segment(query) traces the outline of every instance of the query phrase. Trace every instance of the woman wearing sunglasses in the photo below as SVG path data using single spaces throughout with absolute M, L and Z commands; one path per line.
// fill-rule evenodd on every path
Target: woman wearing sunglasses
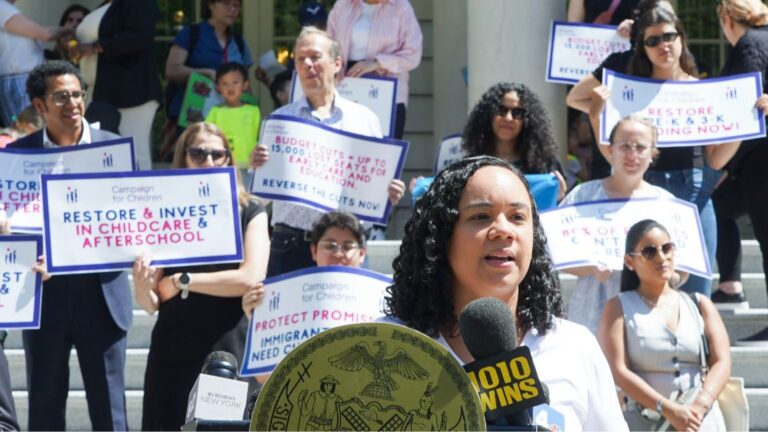
M 545 108 L 536 94 L 524 84 L 502 82 L 491 87 L 481 97 L 470 114 L 464 130 L 462 146 L 468 156 L 491 155 L 510 162 L 526 174 L 537 174 L 552 173 L 557 177 L 559 184 L 559 198 L 565 195 L 566 186 L 561 167 L 557 159 L 558 147 L 552 132 L 551 123 Z
M 160 312 L 153 330 L 145 377 L 142 430 L 177 430 L 184 423 L 188 396 L 207 355 L 214 350 L 223 348 L 242 358 L 242 348 L 238 342 L 240 331 L 236 326 L 242 317 L 241 298 L 247 290 L 259 287 L 266 274 L 270 242 L 267 227 L 267 216 L 262 205 L 252 199 L 241 184 L 238 170 L 234 170 L 237 176 L 237 191 L 242 225 L 244 258 L 242 263 L 205 265 L 161 269 L 150 266 L 150 257 L 143 256 L 136 259 L 133 270 L 136 302 L 149 313 Z M 173 163 L 174 168 L 203 168 L 235 166 L 225 134 L 212 124 L 197 123 L 188 127 L 177 141 Z M 232 346 L 220 347 L 226 341 L 232 339 Z M 263 289 L 256 293 L 258 297 L 264 297 Z
M 647 120 L 632 115 L 619 121 L 612 130 L 607 150 L 608 160 L 612 168 L 612 174 L 604 179 L 590 181 L 577 186 L 561 201 L 560 206 L 610 199 L 635 198 L 656 198 L 673 197 L 672 194 L 643 180 L 645 174 L 658 151 L 656 147 L 657 133 L 655 126 Z M 586 266 L 564 270 L 579 277 L 577 283 L 569 301 L 568 319 L 588 327 L 595 335 L 604 304 L 618 293 L 621 272 L 616 272 L 602 266 Z M 688 275 L 674 274 L 673 286 L 677 284 Z
M 731 359 L 728 335 L 718 312 L 707 297 L 695 293 L 696 304 L 691 297 L 672 288 L 670 281 L 674 277 L 675 259 L 675 246 L 666 228 L 654 220 L 643 220 L 632 226 L 627 235 L 625 250 L 624 267 L 621 278 L 621 293 L 607 303 L 600 322 L 598 339 L 610 365 L 615 382 L 629 396 L 625 417 L 631 430 L 648 430 L 663 416 L 675 430 L 724 431 L 725 427 L 722 415 L 716 401 L 731 372 Z M 709 350 L 707 361 L 710 369 L 703 377 L 701 365 L 702 327 Z M 684 401 L 679 401 L 679 394 L 684 394 Z
M 697 205 L 699 212 L 710 262 L 714 261 L 717 230 L 713 206 L 710 197 L 718 176 L 716 170 L 721 169 L 735 153 L 741 142 L 737 142 L 700 146 L 665 148 L 660 151 L 660 156 L 646 175 L 646 181 L 669 191 L 677 197 Z M 693 57 L 688 48 L 682 22 L 666 8 L 658 7 L 641 14 L 636 22 L 635 41 L 636 51 L 631 59 L 628 72 L 632 75 L 659 80 L 688 81 L 696 80 L 697 72 Z M 610 94 L 608 88 L 602 85 L 594 88 L 590 113 L 591 124 L 599 124 L 599 117 Z M 699 292 L 709 297 L 711 290 L 711 280 L 696 276 L 692 276 L 682 289 L 688 292 Z

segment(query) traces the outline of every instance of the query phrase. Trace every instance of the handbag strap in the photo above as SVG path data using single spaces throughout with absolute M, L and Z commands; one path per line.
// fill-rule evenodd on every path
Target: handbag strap
M 606 24 L 610 23 L 615 12 L 618 8 L 622 0 L 612 0 L 612 1 L 607 10 L 598 15 L 593 22 L 598 23 L 598 21 L 605 21 L 599 23 Z
M 688 293 L 687 296 L 681 294 L 690 309 L 694 312 L 694 316 L 701 317 L 701 322 L 698 318 L 696 321 L 699 328 L 700 337 L 699 346 L 700 368 L 702 382 L 708 371 L 708 363 L 709 351 L 705 333 L 704 331 L 703 318 L 699 301 L 695 293 Z M 686 297 L 690 297 L 690 301 L 687 300 Z

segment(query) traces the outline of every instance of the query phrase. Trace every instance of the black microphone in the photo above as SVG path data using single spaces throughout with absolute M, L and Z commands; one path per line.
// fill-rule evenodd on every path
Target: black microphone
M 529 348 L 517 346 L 516 321 L 508 305 L 495 298 L 488 297 L 475 300 L 466 305 L 459 317 L 459 328 L 465 345 L 476 361 L 465 365 L 465 369 L 478 390 L 485 413 L 489 429 L 504 430 L 536 430 L 529 408 L 545 402 L 545 391 L 535 371 Z M 503 419 L 495 420 L 503 415 Z
M 201 373 L 228 379 L 236 380 L 238 377 L 238 361 L 234 355 L 225 351 L 214 351 L 207 356 L 202 367 Z

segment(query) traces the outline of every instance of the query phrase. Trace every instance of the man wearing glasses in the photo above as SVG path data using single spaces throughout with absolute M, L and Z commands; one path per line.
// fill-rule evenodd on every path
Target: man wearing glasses
M 127 430 L 124 377 L 127 331 L 131 325 L 132 313 L 131 293 L 125 271 L 104 273 L 49 276 L 44 274 L 41 326 L 39 330 L 24 330 L 23 335 L 26 361 L 29 402 L 29 430 L 65 430 L 65 411 L 69 385 L 69 360 L 71 347 L 76 347 L 83 378 L 93 430 Z M 67 61 L 52 61 L 32 69 L 26 84 L 28 94 L 34 107 L 44 118 L 45 128 L 8 145 L 12 148 L 34 149 L 55 148 L 62 146 L 84 145 L 119 137 L 111 133 L 92 128 L 83 117 L 85 92 L 79 70 Z

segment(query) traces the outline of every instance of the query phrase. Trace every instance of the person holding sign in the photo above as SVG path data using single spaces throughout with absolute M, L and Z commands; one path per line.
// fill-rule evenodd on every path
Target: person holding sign
M 382 134 L 379 120 L 370 109 L 341 97 L 335 89 L 335 81 L 342 68 L 341 46 L 325 32 L 313 27 L 305 27 L 299 35 L 294 49 L 296 69 L 305 97 L 277 110 L 273 114 L 288 115 L 343 131 L 380 138 Z M 316 210 L 290 203 L 274 201 L 272 215 L 273 233 L 268 272 L 269 277 L 312 266 L 313 262 L 310 253 L 312 223 L 321 213 Z M 257 169 L 269 161 L 269 148 L 260 143 L 251 155 L 251 166 Z M 405 185 L 400 179 L 391 179 L 387 192 L 392 205 L 397 204 L 404 194 Z M 373 225 L 367 238 L 384 238 L 385 226 Z
M 713 294 L 712 299 L 718 307 L 730 308 L 747 305 L 741 282 L 741 239 L 736 219 L 746 213 L 749 217 L 754 230 L 755 237 L 760 245 L 764 272 L 768 275 L 768 196 L 763 189 L 768 182 L 768 139 L 762 138 L 744 142 L 726 167 L 727 175 L 712 196 L 717 217 L 718 235 L 717 261 L 720 274 L 719 290 Z M 725 76 L 747 72 L 759 71 L 765 84 L 768 76 L 768 7 L 759 0 L 725 0 L 718 3 L 717 9 L 722 30 L 726 38 L 733 47 L 721 74 Z M 735 344 L 768 344 L 768 328 L 761 332 Z
M 609 199 L 649 197 L 672 198 L 672 194 L 661 188 L 648 183 L 642 179 L 654 158 L 658 153 L 656 146 L 657 135 L 655 126 L 645 119 L 630 116 L 619 121 L 611 132 L 611 143 L 608 147 L 609 162 L 612 168 L 612 174 L 604 179 L 591 181 L 577 186 L 561 201 L 560 206 L 570 205 L 582 202 L 597 201 Z M 595 335 L 603 307 L 606 302 L 619 292 L 620 273 L 601 266 L 588 266 L 564 270 L 579 277 L 569 303 L 568 319 L 588 327 Z M 673 285 L 678 285 L 682 276 L 676 273 Z
M 422 34 L 418 20 L 409 1 L 405 0 L 340 0 L 335 3 L 328 16 L 328 34 L 340 43 L 347 77 L 360 77 L 369 74 L 397 77 L 397 87 L 394 138 L 402 139 L 404 131 L 409 90 L 409 72 L 419 66 L 422 55 Z
M 671 281 L 675 273 L 675 245 L 665 227 L 653 220 L 644 220 L 634 224 L 627 234 L 624 263 L 621 280 L 621 293 L 607 303 L 599 324 L 598 339 L 611 367 L 615 381 L 630 398 L 625 416 L 631 430 L 650 430 L 662 416 L 676 430 L 725 431 L 725 427 L 722 414 L 716 401 L 731 373 L 731 357 L 728 334 L 717 310 L 708 298 L 699 294 L 685 294 L 673 289 Z M 707 363 L 710 368 L 705 376 Z
M 93 429 L 112 430 L 127 430 L 124 377 L 127 330 L 131 327 L 132 305 L 128 280 L 125 271 L 54 276 L 44 282 L 40 330 L 23 331 L 29 395 L 29 430 L 65 430 L 66 401 L 69 384 L 69 359 L 72 346 L 76 348 L 84 382 Z M 34 68 L 27 81 L 27 90 L 35 108 L 45 120 L 45 128 L 10 144 L 8 148 L 31 149 L 38 150 L 63 146 L 85 145 L 119 137 L 111 133 L 92 128 L 83 117 L 85 92 L 79 70 L 68 61 L 51 61 Z
M 7 333 L 5 330 L 0 330 L 0 430 L 20 430 L 17 418 L 16 410 L 12 392 L 11 379 L 9 369 L 8 361 L 4 351 L 4 346 Z M 0 214 L 0 236 L 10 234 L 10 221 Z
M 652 168 L 648 171 L 646 178 L 650 183 L 664 188 L 679 198 L 693 203 L 698 206 L 707 248 L 712 263 L 716 247 L 716 226 L 713 206 L 710 198 L 716 179 L 716 169 L 722 168 L 738 149 L 740 141 L 701 146 L 665 148 Z M 660 80 L 691 81 L 696 80 L 697 70 L 693 58 L 687 46 L 687 41 L 680 19 L 665 8 L 657 7 L 641 15 L 636 23 L 635 42 L 637 49 L 631 60 L 628 72 L 632 75 Z M 599 124 L 599 118 L 610 95 L 608 88 L 602 85 L 594 88 L 590 116 L 593 124 Z M 711 290 L 711 280 L 692 275 L 682 290 L 699 292 L 709 297 Z
M 244 258 L 241 263 L 190 266 L 162 269 L 151 266 L 149 256 L 140 256 L 135 260 L 133 270 L 136 302 L 149 313 L 160 312 L 153 331 L 145 375 L 142 430 L 174 430 L 184 424 L 188 397 L 206 357 L 223 337 L 232 330 L 235 340 L 240 330 L 237 326 L 243 315 L 240 306 L 240 298 L 248 290 L 259 286 L 265 275 L 269 249 L 267 218 L 263 206 L 251 198 L 242 185 L 238 174 L 237 184 L 242 224 Z M 205 123 L 195 123 L 186 129 L 177 142 L 174 155 L 173 168 L 201 168 L 235 166 L 225 134 L 213 125 Z
M 459 313 L 472 300 L 493 296 L 507 304 L 516 317 L 517 344 L 529 346 L 540 380 L 549 386 L 550 405 L 564 416 L 565 430 L 628 430 L 621 414 L 609 368 L 593 335 L 583 327 L 563 319 L 562 299 L 538 213 L 523 176 L 512 164 L 494 157 L 482 156 L 463 159 L 449 166 L 438 174 L 427 193 L 417 203 L 406 228 L 399 255 L 394 262 L 394 283 L 389 289 L 386 312 L 390 319 L 434 337 L 462 364 L 474 361 L 457 326 Z
M 360 267 L 364 263 L 366 252 L 366 239 L 365 228 L 359 220 L 351 213 L 335 211 L 323 214 L 314 222 L 312 232 L 312 242 L 310 248 L 313 260 L 318 267 L 333 266 Z M 263 301 L 264 294 L 263 283 L 250 289 L 242 297 L 242 309 L 250 321 L 254 308 Z

